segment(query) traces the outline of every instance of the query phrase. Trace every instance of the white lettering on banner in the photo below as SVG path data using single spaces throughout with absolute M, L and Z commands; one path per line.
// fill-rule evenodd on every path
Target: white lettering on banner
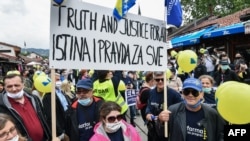
M 167 30 L 163 21 L 148 18 L 127 13 L 126 19 L 123 19 L 118 22 L 112 15 L 112 9 L 99 6 L 78 1 L 67 1 L 60 6 L 51 4 L 50 52 L 50 67 L 65 69 L 69 69 L 73 68 L 78 69 L 82 69 L 82 67 L 92 69 L 107 69 L 107 65 L 109 66 L 108 70 L 117 70 L 118 67 L 121 70 L 150 70 L 159 71 L 166 67 L 167 53 Z
M 136 104 L 136 97 L 138 94 L 139 90 L 133 89 L 126 89 L 125 94 L 125 101 L 127 102 L 128 106 L 132 106 Z

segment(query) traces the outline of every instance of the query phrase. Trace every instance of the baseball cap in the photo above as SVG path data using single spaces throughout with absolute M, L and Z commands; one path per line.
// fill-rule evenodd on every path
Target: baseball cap
M 79 80 L 76 86 L 77 88 L 81 88 L 90 90 L 93 89 L 93 84 L 91 79 L 81 79 L 83 80 Z
M 188 78 L 184 81 L 183 85 L 183 89 L 190 88 L 194 89 L 198 91 L 202 91 L 202 85 L 200 80 L 195 78 Z

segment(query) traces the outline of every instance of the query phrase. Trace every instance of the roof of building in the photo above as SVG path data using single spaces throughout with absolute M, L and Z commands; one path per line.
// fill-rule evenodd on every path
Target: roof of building
M 189 29 L 189 31 L 190 31 L 206 27 L 210 25 L 218 24 L 220 28 L 221 27 L 226 26 L 237 23 L 241 22 L 240 17 L 241 16 L 247 14 L 249 14 L 250 12 L 250 8 L 245 8 L 247 9 L 244 9 L 240 11 L 234 13 L 230 15 L 228 15 L 224 17 L 218 18 L 215 16 L 211 16 L 209 19 L 202 22 L 198 25 L 194 27 Z

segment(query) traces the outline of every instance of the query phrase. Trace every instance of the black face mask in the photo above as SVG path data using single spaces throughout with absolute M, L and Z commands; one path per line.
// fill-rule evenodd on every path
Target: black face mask
M 235 57 L 235 59 L 241 59 L 241 57 Z

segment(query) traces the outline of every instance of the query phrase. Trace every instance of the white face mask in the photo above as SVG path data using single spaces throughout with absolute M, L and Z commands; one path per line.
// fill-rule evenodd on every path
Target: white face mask
M 55 85 L 56 85 L 56 88 L 60 88 L 62 83 L 61 81 L 57 81 Z
M 108 133 L 113 133 L 117 131 L 119 128 L 120 130 L 121 125 L 121 121 L 117 122 L 111 123 L 106 123 L 106 128 Z
M 124 76 L 127 76 L 128 74 L 128 72 L 126 70 L 124 73 Z
M 177 60 L 171 60 L 170 62 L 174 63 L 175 65 L 176 61 Z
M 18 99 L 22 97 L 23 97 L 24 91 L 22 89 L 20 92 L 16 93 L 11 93 L 7 92 L 7 96 L 14 99 Z
M 16 136 L 9 140 L 6 141 L 18 141 L 19 139 L 19 135 L 16 135 Z

